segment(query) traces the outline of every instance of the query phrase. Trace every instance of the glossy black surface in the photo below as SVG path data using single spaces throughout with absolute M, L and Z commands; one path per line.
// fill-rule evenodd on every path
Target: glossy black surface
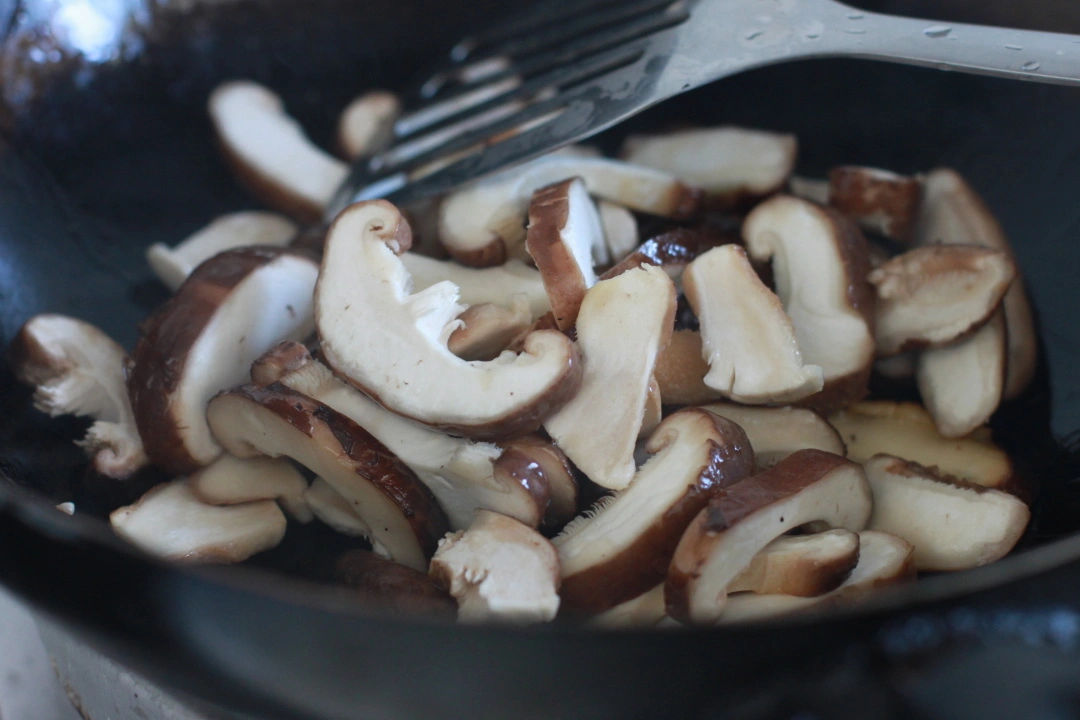
M 269 717 L 682 718 L 847 717 L 1034 717 L 1035 704 L 1046 705 L 1043 717 L 1071 717 L 1080 687 L 1080 538 L 1049 542 L 1080 527 L 1080 503 L 1072 485 L 1080 464 L 1059 446 L 1080 427 L 1080 306 L 1074 273 L 1080 259 L 1080 93 L 1065 88 L 1014 83 L 866 63 L 820 61 L 756 71 L 678 99 L 634 121 L 637 129 L 689 123 L 735 123 L 798 132 L 801 174 L 819 175 L 834 164 L 867 163 L 912 172 L 948 163 L 968 176 L 1002 220 L 1014 243 L 1040 317 L 1045 362 L 1034 388 L 995 420 L 996 436 L 1040 479 L 1043 490 L 1029 547 L 1003 563 L 977 572 L 931 578 L 854 615 L 782 626 L 694 632 L 599 634 L 569 628 L 471 629 L 366 618 L 345 593 L 246 569 L 178 570 L 157 565 L 122 547 L 92 515 L 138 493 L 140 486 L 86 480 L 81 452 L 70 443 L 84 423 L 48 420 L 29 408 L 29 394 L 0 367 L 0 580 L 114 656 L 191 693 Z M 69 67 L 38 81 L 32 104 L 9 108 L 0 155 L 0 342 L 6 343 L 25 319 L 42 310 L 69 313 L 97 323 L 130 348 L 138 321 L 165 297 L 143 260 L 142 250 L 154 241 L 176 242 L 221 212 L 255 206 L 233 183 L 216 153 L 203 111 L 205 95 L 216 80 L 242 75 L 271 83 L 317 140 L 327 142 L 336 113 L 355 92 L 375 84 L 397 86 L 479 19 L 514 10 L 494 3 L 447 7 L 421 0 L 360 4 L 320 0 L 302 5 L 241 2 L 221 12 L 163 18 L 135 59 L 80 75 Z M 1029 11 L 1035 25 L 1080 33 L 1080 6 L 1039 2 Z M 956 20 L 1016 6 L 959 3 L 938 13 Z M 49 505 L 74 498 L 87 517 L 66 518 Z M 12 101 L 10 65 L 2 95 Z M 891 10 L 915 7 L 897 0 Z

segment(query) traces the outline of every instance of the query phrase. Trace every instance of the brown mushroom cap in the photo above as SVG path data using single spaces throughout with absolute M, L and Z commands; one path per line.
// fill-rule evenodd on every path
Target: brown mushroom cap
M 348 166 L 319 149 L 308 140 L 299 124 L 286 113 L 281 99 L 269 89 L 249 81 L 232 81 L 218 86 L 210 96 L 208 108 L 226 161 L 241 182 L 256 196 L 269 205 L 307 223 L 320 220 L 323 209 L 347 175 Z
M 716 493 L 705 508 L 694 518 L 679 542 L 667 574 L 665 596 L 668 614 L 680 622 L 710 624 L 720 619 L 731 582 L 750 565 L 755 555 L 780 535 L 808 522 L 823 521 L 833 527 L 859 530 L 865 527 L 871 512 L 871 493 L 861 466 L 833 454 L 815 450 L 801 450 L 787 457 L 772 468 Z
M 62 315 L 42 314 L 29 319 L 18 332 L 9 349 L 13 371 L 20 381 L 34 386 L 33 402 L 36 409 L 53 417 L 68 414 L 93 417 L 95 421 L 79 444 L 93 460 L 94 471 L 109 477 L 126 479 L 149 462 L 138 430 L 125 383 L 125 369 L 129 360 L 125 350 L 98 328 L 88 323 Z
M 357 97 L 343 110 L 338 122 L 337 141 L 339 150 L 344 157 L 351 160 L 380 151 L 386 148 L 393 139 L 393 126 L 402 110 L 402 104 L 397 95 L 385 90 L 370 90 Z
M 527 298 L 523 295 L 517 295 L 511 301 L 511 308 L 507 309 L 491 303 L 485 303 L 470 306 L 457 317 L 461 324 L 448 338 L 448 348 L 457 356 L 465 360 L 477 360 L 482 361 L 493 360 L 506 350 L 515 339 L 531 327 L 533 320 L 529 307 Z
M 654 372 L 662 399 L 665 404 L 678 405 L 697 405 L 723 399 L 719 392 L 705 384 L 704 377 L 709 371 L 709 366 L 703 356 L 703 345 L 700 332 L 696 330 L 675 329 L 668 344 L 658 355 Z
M 192 493 L 202 502 L 214 505 L 231 505 L 261 500 L 277 500 L 293 517 L 302 522 L 308 522 L 314 517 L 303 497 L 309 486 L 298 470 L 286 460 L 278 458 L 256 457 L 243 459 L 224 454 L 188 478 L 188 484 Z
M 1009 456 L 989 439 L 989 433 L 976 432 L 967 437 L 950 439 L 939 434 L 929 413 L 916 403 L 884 401 L 870 401 L 856 404 L 829 417 L 829 422 L 836 428 L 847 447 L 849 459 L 863 464 L 878 454 L 892 455 L 936 469 L 943 474 L 1008 492 L 1014 490 L 1015 471 Z
M 1012 495 L 961 480 L 939 475 L 926 467 L 887 455 L 877 455 L 863 465 L 874 496 L 874 511 L 868 527 L 902 537 L 914 546 L 914 561 L 919 570 L 963 570 L 997 561 L 1013 548 L 1023 533 L 1031 516 L 1026 504 Z
M 917 218 L 923 190 L 918 179 L 875 168 L 854 166 L 844 166 L 832 169 L 829 173 L 829 204 L 864 228 L 874 231 L 901 242 L 909 241 Z
M 110 514 L 110 523 L 116 534 L 150 553 L 171 561 L 189 563 L 231 563 L 240 562 L 255 554 L 276 546 L 284 536 L 287 523 L 285 517 L 275 502 L 268 500 L 225 506 L 207 505 L 195 497 L 185 479 L 154 486 L 133 505 L 119 508 Z
M 757 261 L 772 260 L 777 294 L 793 324 L 804 364 L 821 366 L 824 376 L 825 389 L 805 403 L 822 411 L 837 409 L 865 396 L 874 354 L 873 327 L 874 297 L 872 288 L 866 280 L 869 264 L 865 241 L 855 225 L 834 211 L 792 196 L 777 196 L 756 207 L 746 219 L 742 230 L 750 257 Z
M 239 457 L 249 457 L 260 454 L 291 457 L 320 476 L 349 501 L 371 530 L 371 539 L 384 547 L 392 559 L 419 570 L 424 570 L 438 540 L 447 530 L 446 518 L 432 494 L 406 465 L 365 430 L 345 416 L 280 384 L 264 387 L 242 386 L 220 394 L 212 400 L 207 411 L 207 418 L 215 436 L 230 453 Z
M 808 409 L 791 407 L 773 408 L 749 407 L 727 403 L 711 403 L 701 408 L 737 423 L 746 433 L 754 450 L 758 469 L 767 469 L 794 452 L 804 449 L 816 449 L 842 456 L 846 456 L 846 447 L 836 429 L 817 413 Z
M 1005 252 L 1012 258 L 1011 247 L 1002 227 L 973 188 L 956 171 L 941 167 L 927 174 L 923 180 L 924 198 L 915 233 L 916 241 L 918 245 L 977 245 Z M 1032 312 L 1022 280 L 1019 276 L 1013 283 L 1002 302 L 1007 327 L 1008 347 L 1007 376 L 1003 396 L 1004 400 L 1014 398 L 1027 387 L 1034 375 L 1037 363 L 1038 345 Z
M 919 347 L 941 346 L 969 334 L 986 323 L 997 309 L 1016 275 L 1015 266 L 1005 253 L 973 246 L 928 246 L 915 249 L 893 258 L 873 270 L 867 278 L 876 287 L 875 336 L 878 355 L 892 355 Z
M 737 425 L 699 409 L 684 409 L 666 418 L 646 444 L 646 451 L 653 455 L 640 469 L 627 489 L 599 502 L 593 509 L 569 524 L 553 542 L 559 552 L 563 578 L 561 594 L 564 612 L 597 614 L 646 592 L 663 579 L 675 547 L 687 524 L 721 488 L 737 483 L 754 471 L 753 454 L 745 435 Z
M 429 574 L 436 584 L 447 589 L 459 604 L 458 621 L 466 623 L 488 622 L 531 623 L 551 621 L 558 611 L 560 575 L 558 555 L 550 542 L 534 530 L 508 517 L 487 511 L 480 511 L 468 530 L 451 534 L 441 540 L 431 563 Z
M 465 309 L 457 303 L 457 288 L 449 281 L 410 295 L 408 273 L 397 254 L 386 242 L 408 234 L 407 225 L 396 208 L 382 200 L 353 204 L 338 216 L 329 233 L 315 295 L 316 321 L 326 362 L 336 373 L 392 411 L 446 431 L 478 439 L 505 438 L 534 431 L 578 390 L 582 370 L 576 349 L 564 334 L 546 331 L 532 333 L 524 340 L 525 352 L 488 362 L 468 362 L 454 356 L 447 347 L 447 337 L 457 327 L 456 316 Z
M 804 363 L 791 321 L 776 295 L 764 285 L 750 264 L 743 249 L 735 245 L 725 245 L 708 251 L 694 260 L 682 275 L 685 294 L 700 322 L 704 356 L 711 367 L 703 379 L 706 385 L 739 402 L 751 404 L 792 402 L 820 392 L 824 384 L 822 368 Z
M 610 279 L 630 269 L 650 265 L 661 267 L 675 282 L 681 277 L 686 267 L 698 256 L 703 244 L 701 234 L 688 228 L 676 228 L 649 239 L 642 243 L 615 265 L 601 275 L 601 279 Z
M 631 482 L 635 474 L 634 449 L 644 419 L 645 405 L 657 354 L 668 341 L 674 320 L 675 290 L 672 281 L 658 268 L 644 267 L 596 284 L 586 295 L 577 322 L 577 344 L 583 356 L 584 374 L 580 390 L 566 405 L 547 419 L 544 427 L 571 461 L 594 482 L 609 489 L 622 490 Z
M 367 609 L 383 614 L 405 618 L 416 617 L 451 619 L 457 616 L 457 604 L 447 592 L 434 584 L 428 575 L 365 550 L 352 550 L 341 555 L 335 562 L 335 579 L 357 594 L 359 603 Z
M 540 524 L 545 529 L 560 529 L 578 513 L 579 489 L 573 469 L 566 455 L 552 442 L 537 435 L 529 435 L 502 442 L 503 453 L 495 464 L 496 470 L 516 478 L 519 484 L 530 487 L 536 483 L 536 474 L 540 473 L 546 481 L 549 493 L 549 503 Z
M 754 557 L 746 569 L 732 580 L 728 588 L 729 593 L 747 591 L 759 594 L 776 594 L 803 597 L 812 597 L 824 594 L 838 588 L 851 573 L 859 559 L 859 538 L 856 533 L 842 529 L 833 529 L 821 533 L 797 536 L 782 536 L 773 541 Z
M 199 266 L 167 303 L 141 325 L 142 330 L 127 383 L 133 409 L 150 461 L 167 472 L 178 475 L 190 473 L 214 460 L 222 452 L 205 422 L 205 408 L 213 394 L 244 381 L 252 362 L 281 340 L 306 338 L 313 331 L 312 296 L 319 266 L 308 256 L 286 248 L 251 247 L 224 252 Z

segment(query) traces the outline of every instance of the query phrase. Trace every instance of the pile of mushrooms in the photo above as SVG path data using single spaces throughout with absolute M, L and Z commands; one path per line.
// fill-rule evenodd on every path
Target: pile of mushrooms
M 208 107 L 226 159 L 241 181 L 274 210 L 222 216 L 175 247 L 154 245 L 147 259 L 174 296 L 145 322 L 130 356 L 100 330 L 76 319 L 44 314 L 28 321 L 12 346 L 15 368 L 44 413 L 87 415 L 95 421 L 82 441 L 97 473 L 121 480 L 155 467 L 167 480 L 109 517 L 117 534 L 150 553 L 177 562 L 239 562 L 279 544 L 295 523 L 319 522 L 368 544 L 338 559 L 339 575 L 374 612 L 454 614 L 460 622 L 540 623 L 568 617 L 602 627 L 734 623 L 855 602 L 883 586 L 915 580 L 917 572 L 964 570 L 996 561 L 1011 551 L 1028 527 L 1027 486 L 986 425 L 1002 401 L 1022 393 L 1034 374 L 1036 341 L 1030 307 L 1004 233 L 972 188 L 949 168 L 909 177 L 866 167 L 836 167 L 823 182 L 792 177 L 799 149 L 794 136 L 724 127 L 628 138 L 619 160 L 571 147 L 473 183 L 435 201 L 402 209 L 379 199 L 348 206 L 325 231 L 310 232 L 351 160 L 386 146 L 401 103 L 381 90 L 359 98 L 341 116 L 338 158 L 313 145 L 270 89 L 235 81 L 213 92 Z M 867 396 L 873 373 L 914 382 L 923 404 Z M 582 508 L 581 488 L 600 499 Z M 653 237 L 639 237 L 644 226 L 665 228 Z

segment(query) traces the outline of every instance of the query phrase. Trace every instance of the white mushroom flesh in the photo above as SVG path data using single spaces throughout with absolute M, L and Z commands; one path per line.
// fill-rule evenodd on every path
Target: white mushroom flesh
M 393 126 L 402 109 L 400 99 L 393 93 L 382 90 L 371 90 L 354 99 L 340 115 L 338 127 L 338 140 L 341 152 L 349 159 L 354 159 L 383 150 L 393 140 Z
M 241 459 L 228 454 L 224 454 L 215 461 L 189 477 L 189 486 L 193 494 L 204 503 L 216 505 L 230 505 L 261 500 L 278 500 L 287 512 L 301 522 L 309 522 L 313 516 L 304 499 L 308 484 L 299 471 L 288 461 L 280 458 L 258 457 Z
M 604 231 L 604 235 L 607 251 L 606 257 L 593 257 L 598 265 L 617 263 L 633 252 L 640 242 L 637 221 L 633 213 L 624 207 L 607 201 L 602 200 L 597 203 Z
M 341 534 L 364 538 L 371 542 L 373 551 L 380 556 L 390 560 L 390 554 L 386 547 L 373 538 L 373 534 L 369 525 L 353 508 L 349 502 L 323 478 L 317 476 L 304 493 L 303 497 L 314 517 Z
M 595 627 L 612 628 L 634 628 L 655 627 L 666 615 L 664 596 L 664 584 L 660 583 L 648 591 L 630 600 L 624 602 L 589 619 L 587 624 Z
M 767 469 L 794 452 L 803 449 L 816 449 L 842 456 L 847 454 L 845 445 L 836 429 L 823 418 L 811 410 L 791 407 L 773 408 L 749 407 L 727 403 L 712 403 L 701 407 L 706 410 L 735 422 L 745 431 L 754 450 L 759 469 Z
M 728 589 L 729 593 L 745 591 L 761 594 L 776 594 L 806 597 L 819 596 L 836 588 L 850 575 L 859 558 L 859 539 L 856 533 L 842 529 L 834 529 L 823 532 L 807 535 L 780 537 L 770 543 L 756 555 L 746 569 L 732 580 Z
M 520 260 L 510 260 L 500 266 L 484 268 L 473 268 L 464 266 L 452 261 L 441 261 L 411 252 L 401 254 L 401 259 L 410 275 L 415 293 L 443 281 L 450 281 L 459 288 L 459 302 L 466 305 L 490 303 L 509 308 L 513 298 L 518 295 L 525 295 L 528 299 L 530 310 L 534 320 L 552 309 L 539 272 Z

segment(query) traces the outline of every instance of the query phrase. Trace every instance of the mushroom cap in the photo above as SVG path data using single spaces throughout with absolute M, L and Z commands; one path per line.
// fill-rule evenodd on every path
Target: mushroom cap
M 512 298 L 510 310 L 488 302 L 470 306 L 457 317 L 461 324 L 448 338 L 448 348 L 457 356 L 465 360 L 487 361 L 495 359 L 519 336 L 531 327 L 533 319 L 529 309 L 527 298 L 523 294 Z
M 187 479 L 192 493 L 202 502 L 214 505 L 230 505 L 261 500 L 278 500 L 289 514 L 301 522 L 309 522 L 313 516 L 303 497 L 309 485 L 300 472 L 286 459 L 264 457 L 238 458 L 225 454 Z
M 728 589 L 730 593 L 745 591 L 761 594 L 775 594 L 805 597 L 813 597 L 827 593 L 840 586 L 852 572 L 859 559 L 859 538 L 856 533 L 842 529 L 833 529 L 819 533 L 795 536 L 782 536 L 771 542 L 756 555 L 746 569 L 732 580 Z
M 668 344 L 658 355 L 654 372 L 662 400 L 665 404 L 680 405 L 697 405 L 723 399 L 721 393 L 705 384 L 704 378 L 710 369 L 704 357 L 702 337 L 699 331 L 686 329 L 675 329 Z
M 366 609 L 396 617 L 452 619 L 457 616 L 457 604 L 451 596 L 432 582 L 428 575 L 365 550 L 351 550 L 340 556 L 335 563 L 335 579 L 357 594 L 359 603 Z
M 755 453 L 758 469 L 767 469 L 794 452 L 804 449 L 816 449 L 842 456 L 847 455 L 845 445 L 836 429 L 820 415 L 810 409 L 790 407 L 750 407 L 728 403 L 711 403 L 701 408 L 737 423 L 746 433 Z
M 442 539 L 431 563 L 429 574 L 436 584 L 447 589 L 459 603 L 458 622 L 471 623 L 492 621 L 514 623 L 533 623 L 550 621 L 556 616 L 560 601 L 558 593 L 560 578 L 558 555 L 550 542 L 534 530 L 508 517 L 488 511 L 480 511 L 468 530 L 451 534 Z
M 720 620 L 731 582 L 750 565 L 755 555 L 782 534 L 808 522 L 823 521 L 830 526 L 856 531 L 865 528 L 871 512 L 871 495 L 865 474 L 860 466 L 839 456 L 817 450 L 800 450 L 781 461 L 772 468 L 716 493 L 705 508 L 690 523 L 677 546 L 667 574 L 665 596 L 668 614 L 680 622 L 710 624 Z
M 280 384 L 265 386 L 241 386 L 220 394 L 211 401 L 207 411 L 207 418 L 215 436 L 230 453 L 239 457 L 249 457 L 260 454 L 290 457 L 323 478 L 350 503 L 371 530 L 371 539 L 384 547 L 392 559 L 419 570 L 425 569 L 439 537 L 446 532 L 447 521 L 430 490 L 421 483 L 409 468 L 365 430 L 347 417 Z
M 95 421 L 79 444 L 93 460 L 94 471 L 109 477 L 125 479 L 147 464 L 148 460 L 138 430 L 125 383 L 125 375 L 128 359 L 125 350 L 97 327 L 83 321 L 61 315 L 43 314 L 29 319 L 18 332 L 9 349 L 13 371 L 21 382 L 35 386 L 33 400 L 35 408 L 53 417 L 68 414 L 93 417 Z
M 678 411 L 664 420 L 646 443 L 645 450 L 653 455 L 638 471 L 628 488 L 600 502 L 583 516 L 573 520 L 553 542 L 559 552 L 563 576 L 561 593 L 564 611 L 571 613 L 597 614 L 644 593 L 664 579 L 672 554 L 686 526 L 720 488 L 737 483 L 754 471 L 753 454 L 745 434 L 736 424 L 702 410 L 690 408 Z
M 583 356 L 584 374 L 580 390 L 568 403 L 547 419 L 544 427 L 571 461 L 594 482 L 609 489 L 623 490 L 635 475 L 634 451 L 644 418 L 645 406 L 657 354 L 670 338 L 675 308 L 675 289 L 670 279 L 656 267 L 643 267 L 598 283 L 585 296 L 577 322 L 577 345 Z
M 601 275 L 601 279 L 610 279 L 630 269 L 650 265 L 661 267 L 674 281 L 678 282 L 685 269 L 698 255 L 704 243 L 700 233 L 687 228 L 675 228 L 643 242 L 619 262 Z
M 756 207 L 747 217 L 742 228 L 749 256 L 760 263 L 771 258 L 777 294 L 792 322 L 804 364 L 821 366 L 826 388 L 806 404 L 824 411 L 842 407 L 865 396 L 874 354 L 873 323 L 874 293 L 866 278 L 869 271 L 869 263 L 865 241 L 855 225 L 835 211 L 792 196 L 777 196 Z
M 875 168 L 855 166 L 844 166 L 830 169 L 828 203 L 864 228 L 901 242 L 909 241 L 917 219 L 923 189 L 918 179 Z
M 743 249 L 735 245 L 726 245 L 709 250 L 694 260 L 682 275 L 686 296 L 699 320 L 703 347 L 703 357 L 709 362 L 709 371 L 703 379 L 706 385 L 739 402 L 751 404 L 794 402 L 818 392 L 824 387 L 822 368 L 804 363 L 792 323 L 776 295 L 764 285 L 752 267 Z
M 148 552 L 174 562 L 197 563 L 231 563 L 240 562 L 259 552 L 275 547 L 285 535 L 287 521 L 276 502 L 267 500 L 224 506 L 209 505 L 202 502 L 193 494 L 186 480 L 182 479 L 156 486 L 143 495 L 135 504 L 119 508 L 110 514 L 110 523 L 116 534 Z
M 502 473 L 514 479 L 519 486 L 531 488 L 537 485 L 537 473 L 541 474 L 548 487 L 548 504 L 540 524 L 547 530 L 559 530 L 578 513 L 579 487 L 572 467 L 568 458 L 555 444 L 539 435 L 530 435 L 512 439 L 501 444 L 503 451 L 493 465 L 497 474 Z
M 1023 534 L 1030 518 L 1030 511 L 1026 504 L 1014 496 L 973 483 L 942 475 L 918 464 L 887 455 L 876 455 L 863 465 L 874 496 L 874 511 L 869 524 L 870 529 L 884 531 L 903 538 L 914 546 L 914 562 L 919 570 L 963 570 L 997 561 L 1011 550 Z
M 199 266 L 169 300 L 143 324 L 128 382 L 132 407 L 150 460 L 165 471 L 181 476 L 213 461 L 222 451 L 210 432 L 205 419 L 206 404 L 215 393 L 244 381 L 253 360 L 284 339 L 302 340 L 314 330 L 312 296 L 319 267 L 308 255 L 286 248 L 250 247 L 223 252 Z
M 457 326 L 456 317 L 464 308 L 457 303 L 457 287 L 446 281 L 410 295 L 408 271 L 387 241 L 408 233 L 401 214 L 386 201 L 372 201 L 351 205 L 339 215 L 330 229 L 315 295 L 316 317 L 323 356 L 334 371 L 393 412 L 453 433 L 479 439 L 500 438 L 533 432 L 578 390 L 582 371 L 576 349 L 565 335 L 550 331 L 533 332 L 524 341 L 525 352 L 519 355 L 505 354 L 491 362 L 468 362 L 454 356 L 447 347 L 447 337 Z

